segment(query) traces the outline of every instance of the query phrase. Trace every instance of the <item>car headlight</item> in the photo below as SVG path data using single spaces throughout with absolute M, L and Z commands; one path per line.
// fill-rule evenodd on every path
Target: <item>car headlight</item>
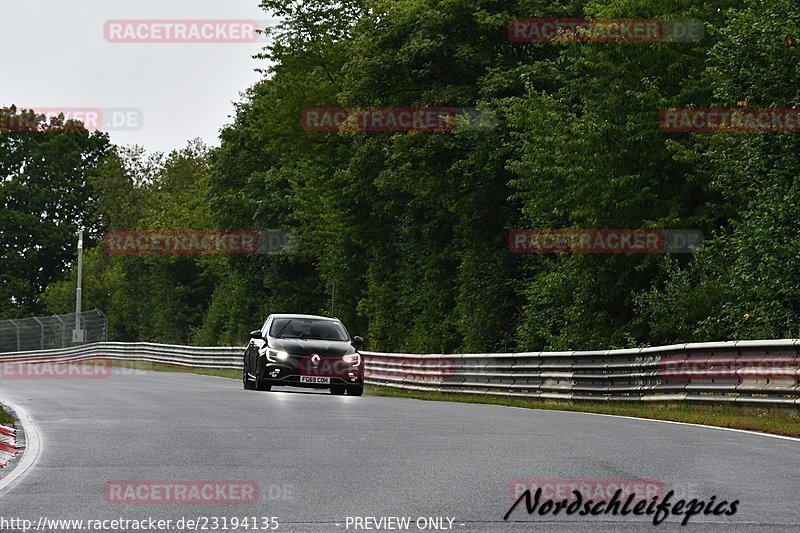
M 344 355 L 343 358 L 344 361 L 351 364 L 356 367 L 360 366 L 361 362 L 361 357 L 359 353 L 355 353 L 355 354 Z
M 267 357 L 269 361 L 276 362 L 280 362 L 285 361 L 289 358 L 289 354 L 287 352 L 278 350 L 268 349 L 267 353 Z

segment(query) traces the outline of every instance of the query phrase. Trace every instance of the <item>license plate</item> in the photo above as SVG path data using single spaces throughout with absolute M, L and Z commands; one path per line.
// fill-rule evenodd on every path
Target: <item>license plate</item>
M 330 384 L 330 377 L 308 376 L 300 376 L 300 383 L 319 384 Z

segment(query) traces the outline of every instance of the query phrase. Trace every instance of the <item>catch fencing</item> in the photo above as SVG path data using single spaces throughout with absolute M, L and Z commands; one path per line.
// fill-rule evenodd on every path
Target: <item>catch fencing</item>
M 0 320 L 0 353 L 65 348 L 83 344 L 107 341 L 108 323 L 107 317 L 98 309 L 77 314 L 73 313 L 40 317 Z M 80 341 L 73 341 L 73 333 L 76 329 L 84 332 L 84 338 Z
M 547 400 L 728 402 L 800 405 L 800 340 L 782 340 L 703 343 L 620 350 L 547 352 L 500 354 L 425 355 L 365 352 L 365 383 L 413 390 L 533 398 Z M 100 359 L 165 363 L 193 367 L 242 369 L 244 347 L 196 347 L 143 343 L 113 343 L 105 342 L 66 349 L 0 354 L 0 363 L 57 361 L 61 362 Z

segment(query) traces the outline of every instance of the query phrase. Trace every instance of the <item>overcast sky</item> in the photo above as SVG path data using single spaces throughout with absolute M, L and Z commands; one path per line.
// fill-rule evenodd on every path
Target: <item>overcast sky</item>
M 264 62 L 252 58 L 265 43 L 111 43 L 104 37 L 104 25 L 108 20 L 147 19 L 248 19 L 267 24 L 268 15 L 258 7 L 259 0 L 84 0 L 73 2 L 50 0 L 0 0 L 0 41 L 3 57 L 0 91 L 0 106 L 12 105 L 40 108 L 140 109 L 144 124 L 134 130 L 110 129 L 111 142 L 122 145 L 140 144 L 150 151 L 167 151 L 185 146 L 187 140 L 198 137 L 211 145 L 218 145 L 218 130 L 232 119 L 233 101 L 239 101 L 240 93 L 260 78 L 253 68 L 266 66 Z

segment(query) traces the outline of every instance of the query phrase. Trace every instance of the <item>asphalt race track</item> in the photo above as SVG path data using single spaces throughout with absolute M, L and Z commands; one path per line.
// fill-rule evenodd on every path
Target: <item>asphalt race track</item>
M 369 531 L 346 524 L 347 517 L 411 517 L 410 531 L 420 531 L 415 524 L 418 517 L 453 517 L 452 531 L 798 531 L 800 513 L 800 442 L 724 430 L 583 414 L 375 397 L 336 397 L 323 392 L 285 389 L 269 392 L 243 391 L 240 381 L 214 377 L 115 369 L 106 379 L 13 379 L 0 383 L 0 398 L 26 409 L 39 426 L 42 452 L 28 472 L 0 493 L 2 517 L 72 519 L 247 517 L 278 517 L 278 531 Z M 523 502 L 505 522 L 503 517 L 512 505 L 508 484 L 520 480 L 656 480 L 681 497 L 741 501 L 735 516 L 695 515 L 684 529 L 675 516 L 656 527 L 649 516 L 528 516 Z M 112 480 L 240 480 L 257 482 L 261 498 L 255 504 L 136 504 L 107 503 L 103 485 Z

